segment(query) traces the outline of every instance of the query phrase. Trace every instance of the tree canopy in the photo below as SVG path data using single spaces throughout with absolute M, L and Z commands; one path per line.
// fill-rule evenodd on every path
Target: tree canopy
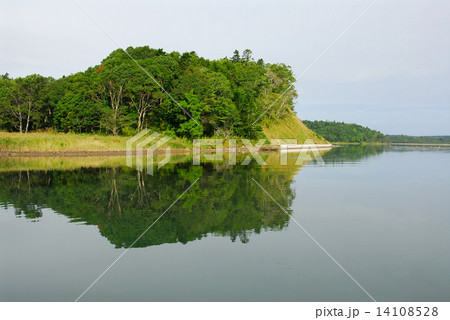
M 26 132 L 33 130 L 51 130 L 63 132 L 101 132 L 117 135 L 131 135 L 145 128 L 152 129 L 174 136 L 187 137 L 238 136 L 252 138 L 263 136 L 261 125 L 275 118 L 281 117 L 292 109 L 297 94 L 293 86 L 295 79 L 290 66 L 281 63 L 275 64 L 266 63 L 261 59 L 254 61 L 252 51 L 246 48 L 241 55 L 236 49 L 232 57 L 215 60 L 202 59 L 194 52 L 179 53 L 175 52 L 167 53 L 160 49 L 153 49 L 146 46 L 115 50 L 98 65 L 81 72 L 57 79 L 35 75 L 12 79 L 6 74 L 0 78 L 0 130 Z M 263 112 L 273 104 L 268 112 Z M 261 120 L 253 124 L 263 114 Z
M 418 136 L 398 135 L 387 135 L 387 137 L 391 143 L 414 143 L 435 144 L 450 144 L 450 136 Z
M 367 127 L 355 124 L 350 124 L 342 122 L 328 121 L 313 121 L 303 120 L 303 123 L 309 128 L 325 138 L 327 140 L 331 142 L 345 142 L 360 143 L 389 142 L 385 135 L 378 131 L 373 130 Z

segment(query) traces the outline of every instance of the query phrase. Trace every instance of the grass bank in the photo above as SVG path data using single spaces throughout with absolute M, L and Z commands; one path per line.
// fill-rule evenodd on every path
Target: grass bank
M 60 133 L 35 132 L 24 134 L 18 133 L 0 132 L 0 151 L 23 152 L 97 152 L 126 151 L 126 141 L 131 137 L 88 134 Z M 169 146 L 174 149 L 187 149 L 191 147 L 192 143 L 186 139 L 175 138 L 166 143 L 165 146 Z
M 291 112 L 278 121 L 270 123 L 268 126 L 263 126 L 263 131 L 267 139 L 297 139 L 297 143 L 300 144 L 304 143 L 306 139 L 311 139 L 317 144 L 328 144 L 329 142 L 324 138 L 308 128 L 297 116 L 294 112 L 290 111 Z
M 61 133 L 43 132 L 33 132 L 24 134 L 7 132 L 0 132 L 0 152 L 39 153 L 60 153 L 93 152 L 101 153 L 104 152 L 126 152 L 126 141 L 132 137 L 120 136 L 114 136 L 94 134 Z M 296 139 L 299 144 L 304 142 L 307 139 L 311 139 L 316 143 L 321 144 L 328 143 L 324 138 L 307 128 L 295 114 L 292 112 L 276 122 L 272 122 L 269 126 L 263 126 L 263 132 L 267 139 Z M 164 149 L 169 146 L 174 150 L 191 150 L 192 146 L 192 140 L 179 138 L 173 138 L 163 145 Z M 237 138 L 237 146 L 241 148 L 242 144 Z M 224 140 L 224 147 L 228 148 L 228 141 Z M 202 149 L 208 149 L 213 147 L 203 146 Z M 252 142 L 256 143 L 257 139 Z
M 64 153 L 70 155 L 111 155 L 115 153 L 122 156 L 126 150 L 126 142 L 132 137 L 126 136 L 114 136 L 91 134 L 57 133 L 39 132 L 25 133 L 27 134 L 4 132 L 0 132 L 0 153 L 10 153 L 45 154 Z M 193 144 L 192 140 L 179 138 L 173 138 L 165 143 L 161 148 L 171 147 L 172 151 L 191 151 Z M 211 149 L 215 146 L 202 145 L 200 149 Z M 237 146 L 242 148 L 243 144 L 239 139 L 235 138 L 237 141 Z M 229 145 L 227 140 L 224 140 L 223 147 L 228 149 Z M 251 142 L 256 143 L 257 139 Z

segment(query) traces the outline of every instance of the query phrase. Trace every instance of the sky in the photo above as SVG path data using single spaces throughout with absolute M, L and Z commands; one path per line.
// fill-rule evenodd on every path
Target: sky
M 234 50 L 252 49 L 255 59 L 263 58 L 265 62 L 275 63 L 282 62 L 291 66 L 298 79 L 296 86 L 299 95 L 295 109 L 300 119 L 340 121 L 361 124 L 388 134 L 431 135 L 450 135 L 450 18 L 450 0 L 379 0 L 338 39 L 341 34 L 369 7 L 373 0 L 295 0 L 261 1 L 140 0 L 28 0 L 14 1 L 0 0 L 0 74 L 9 73 L 13 78 L 35 73 L 56 78 L 85 70 L 90 66 L 97 65 L 112 51 L 120 47 L 143 46 L 181 52 L 196 51 L 198 55 L 211 59 L 231 57 Z

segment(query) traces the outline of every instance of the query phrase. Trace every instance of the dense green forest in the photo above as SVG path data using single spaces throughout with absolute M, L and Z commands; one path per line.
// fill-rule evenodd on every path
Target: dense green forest
M 450 144 L 450 136 L 418 136 L 396 135 L 386 135 L 387 139 L 388 138 L 391 143 L 418 143 L 439 144 Z
M 115 50 L 98 65 L 78 73 L 56 79 L 35 74 L 20 78 L 10 78 L 7 73 L 0 77 L 0 130 L 22 132 L 37 130 L 46 130 L 81 133 L 88 132 L 131 135 L 146 127 L 174 136 L 185 137 L 216 136 L 236 136 L 253 138 L 263 135 L 261 126 L 272 118 L 282 117 L 292 109 L 297 93 L 292 85 L 295 81 L 291 68 L 283 63 L 275 64 L 266 63 L 261 59 L 255 61 L 250 50 L 246 50 L 241 54 L 236 50 L 231 58 L 212 60 L 199 57 L 195 52 L 180 53 L 176 52 L 167 53 L 160 49 L 153 49 L 146 46 Z M 261 120 L 252 125 L 270 104 L 274 104 Z
M 303 120 L 303 122 L 307 127 L 331 142 L 341 142 L 364 143 L 372 143 L 376 142 L 381 143 L 389 142 L 388 138 L 382 133 L 360 125 L 354 124 L 349 124 L 341 122 L 329 121 L 311 121 Z
M 396 135 L 385 135 L 378 131 L 360 125 L 341 122 L 329 121 L 313 121 L 303 120 L 302 122 L 310 129 L 322 136 L 327 140 L 331 142 L 360 143 L 421 143 L 444 144 L 450 144 L 450 136 L 418 136 Z

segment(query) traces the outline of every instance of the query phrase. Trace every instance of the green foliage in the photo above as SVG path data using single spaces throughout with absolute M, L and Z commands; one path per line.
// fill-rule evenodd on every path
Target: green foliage
M 373 143 L 377 142 L 380 143 L 389 142 L 385 135 L 380 132 L 355 124 L 349 124 L 341 122 L 321 121 L 313 121 L 303 120 L 303 123 L 309 128 L 325 138 L 327 140 L 331 142 L 339 142 L 362 143 Z
M 232 56 L 231 60 L 233 63 L 237 63 L 240 62 L 241 58 L 240 59 L 240 54 L 238 50 L 235 50 L 233 53 L 233 58 Z
M 1 128 L 12 131 L 17 131 L 26 133 L 31 130 L 43 128 L 47 126 L 51 123 L 52 113 L 51 107 L 48 101 L 48 85 L 53 79 L 34 74 L 23 78 L 11 79 L 6 75 L 1 77 L 0 86 L 0 113 L 2 116 L 2 121 L 0 121 Z
M 450 136 L 418 136 L 396 135 L 387 135 L 386 137 L 388 138 L 391 143 L 414 143 L 435 144 L 450 144 Z
M 186 96 L 186 100 L 180 102 L 180 106 L 190 114 L 192 118 L 182 123 L 181 123 L 180 127 L 177 132 L 182 136 L 187 136 L 191 138 L 197 138 L 203 136 L 203 125 L 199 124 L 200 116 L 204 107 L 200 102 L 197 96 L 192 93 L 192 90 L 191 93 L 184 95 Z
M 149 128 L 163 132 L 171 132 L 186 138 L 205 136 L 210 137 L 219 135 L 238 136 L 253 138 L 263 135 L 261 125 L 286 114 L 293 106 L 297 94 L 292 86 L 295 80 L 290 67 L 283 64 L 267 64 L 261 59 L 255 62 L 249 49 L 244 50 L 242 57 L 236 49 L 231 59 L 210 60 L 200 57 L 194 52 L 179 53 L 175 52 L 167 53 L 160 49 L 153 49 L 145 46 L 141 47 L 115 50 L 99 65 L 75 74 L 55 80 L 37 75 L 32 75 L 24 78 L 10 79 L 6 73 L 0 80 L 0 130 L 26 132 L 30 130 L 50 128 L 61 132 L 128 134 Z M 184 113 L 183 108 L 190 114 Z
M 58 131 L 69 132 L 94 132 L 99 130 L 100 126 L 100 116 L 102 109 L 102 104 L 94 99 L 92 99 L 92 89 L 88 78 L 82 73 L 78 73 L 59 81 L 54 81 L 52 90 L 49 90 L 56 96 L 52 99 L 55 101 L 54 114 L 54 126 Z

